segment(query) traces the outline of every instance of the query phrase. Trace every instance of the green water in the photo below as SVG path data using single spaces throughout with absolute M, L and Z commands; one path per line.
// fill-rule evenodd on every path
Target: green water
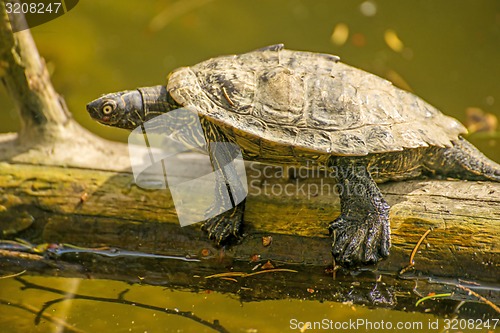
M 190 65 L 217 55 L 243 52 L 274 43 L 285 43 L 286 48 L 324 52 L 339 55 L 344 62 L 393 80 L 397 84 L 408 88 L 446 113 L 464 122 L 466 108 L 477 107 L 500 118 L 499 100 L 500 54 L 500 3 L 496 1 L 379 1 L 367 3 L 375 6 L 375 13 L 360 9 L 363 1 L 233 0 L 129 1 L 82 1 L 70 12 L 55 20 L 31 29 L 40 51 L 48 63 L 56 90 L 63 95 L 74 117 L 83 125 L 101 136 L 116 140 L 126 140 L 127 133 L 121 130 L 103 127 L 93 122 L 85 111 L 86 103 L 104 93 L 163 83 L 167 74 L 176 67 Z M 4 89 L 0 89 L 0 132 L 15 131 L 18 127 L 15 111 L 5 95 Z M 495 140 L 476 140 L 473 135 L 472 141 L 477 142 L 488 155 L 500 162 L 500 154 Z M 348 27 L 348 39 L 341 45 L 332 42 L 332 32 L 339 23 Z M 388 31 L 394 31 L 404 48 L 399 51 L 392 50 L 383 38 Z
M 21 284 L 12 279 L 3 282 L 0 291 L 0 301 L 7 299 L 17 307 L 0 304 L 0 311 L 9 315 L 0 317 L 1 332 L 61 332 L 64 327 L 54 320 L 65 320 L 65 329 L 69 332 L 69 328 L 85 332 L 217 332 L 206 324 L 218 320 L 221 327 L 230 332 L 301 332 L 301 328 L 309 322 L 317 327 L 306 332 L 334 331 L 339 332 L 443 332 L 448 320 L 430 314 L 420 313 L 407 313 L 385 309 L 371 309 L 366 307 L 330 302 L 319 302 L 297 299 L 254 302 L 240 302 L 238 296 L 207 291 L 196 293 L 168 289 L 160 287 L 133 285 L 113 281 L 31 277 L 26 280 L 36 284 L 96 298 L 116 300 L 118 294 L 129 289 L 123 299 L 135 302 L 133 306 L 96 300 L 68 299 L 48 307 L 38 325 L 33 325 L 35 314 L 19 307 L 25 306 L 37 313 L 47 301 L 53 301 L 61 296 L 49 292 L 36 290 L 19 291 Z M 157 309 L 144 309 L 143 304 L 172 310 L 179 313 L 167 314 Z M 196 319 L 188 318 L 179 314 L 183 312 L 192 312 Z M 459 332 L 486 332 L 486 330 L 470 329 L 465 328 Z
M 55 20 L 32 29 L 36 43 L 50 70 L 55 88 L 65 99 L 75 119 L 88 129 L 107 139 L 126 141 L 127 132 L 98 125 L 85 112 L 85 104 L 103 93 L 163 83 L 168 72 L 180 66 L 190 65 L 217 55 L 243 52 L 274 43 L 284 43 L 287 48 L 338 54 L 344 62 L 392 80 L 398 85 L 406 87 L 446 113 L 464 122 L 467 108 L 477 107 L 500 118 L 500 65 L 500 1 L 373 1 L 360 6 L 364 1 L 234 0 L 208 0 L 148 1 L 124 0 L 118 1 L 81 1 L 72 11 Z M 394 322 L 421 321 L 425 329 L 406 332 L 440 332 L 426 328 L 429 321 L 437 319 L 431 314 L 409 313 L 326 302 L 283 300 L 241 303 L 236 295 L 169 290 L 161 287 L 131 285 L 104 280 L 86 280 L 55 278 L 27 278 L 34 282 L 78 293 L 114 297 L 126 288 L 131 288 L 126 299 L 192 312 L 209 322 L 216 319 L 231 332 L 291 332 L 291 321 L 317 321 L 325 318 L 340 322 L 359 317 L 374 321 L 384 319 Z M 65 320 L 84 332 L 203 332 L 211 330 L 190 319 L 132 306 L 76 300 L 69 300 L 50 307 L 46 313 Z M 35 314 L 0 303 L 0 326 L 3 332 L 62 332 L 46 318 L 34 327 Z M 21 291 L 19 283 L 12 279 L 2 279 L 0 283 L 0 298 L 29 305 L 38 311 L 45 302 L 56 298 L 53 294 L 35 290 Z M 4 90 L 0 87 L 0 132 L 16 131 L 20 128 L 16 113 Z M 497 134 L 476 134 L 469 138 L 489 156 L 500 162 L 500 142 Z M 348 29 L 346 42 L 332 42 L 332 33 L 340 24 Z M 400 43 L 384 36 L 396 36 Z

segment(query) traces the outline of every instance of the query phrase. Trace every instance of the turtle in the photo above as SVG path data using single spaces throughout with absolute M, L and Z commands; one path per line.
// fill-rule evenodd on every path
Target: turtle
M 389 206 L 376 183 L 428 177 L 500 181 L 500 166 L 489 159 L 463 137 L 467 132 L 466 128 L 454 118 L 447 116 L 414 94 L 398 88 L 385 79 L 343 63 L 338 56 L 327 54 L 285 49 L 283 44 L 276 44 L 242 54 L 215 57 L 192 66 L 175 69 L 168 75 L 166 84 L 107 94 L 87 104 L 87 110 L 92 118 L 105 125 L 132 130 L 157 116 L 182 107 L 194 107 L 201 124 L 206 142 L 228 142 L 238 145 L 245 160 L 256 161 L 270 164 L 291 165 L 333 170 L 339 187 L 341 213 L 328 225 L 329 233 L 333 239 L 332 252 L 336 263 L 345 267 L 375 263 L 389 255 L 390 243 Z M 229 210 L 204 221 L 202 228 L 221 247 L 240 237 L 245 204 L 243 200 Z M 229 189 L 229 179 L 235 177 L 235 170 L 230 168 L 223 172 L 221 186 Z M 226 163 L 219 158 L 212 161 L 215 168 Z

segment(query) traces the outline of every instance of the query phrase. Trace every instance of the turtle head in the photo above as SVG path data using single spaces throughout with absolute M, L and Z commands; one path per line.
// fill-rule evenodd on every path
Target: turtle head
M 171 110 L 172 108 L 168 101 L 166 90 L 164 86 L 155 86 L 151 87 L 140 88 L 136 90 L 130 90 L 107 94 L 87 104 L 87 110 L 91 117 L 102 124 L 125 129 L 132 130 L 140 126 L 145 122 L 155 117 Z

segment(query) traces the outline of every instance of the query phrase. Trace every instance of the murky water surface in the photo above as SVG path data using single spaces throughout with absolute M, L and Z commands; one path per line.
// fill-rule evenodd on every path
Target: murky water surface
M 0 292 L 0 324 L 3 332 L 218 332 L 304 332 L 308 322 L 316 328 L 306 331 L 351 332 L 444 332 L 445 325 L 454 325 L 451 320 L 424 313 L 409 313 L 330 302 L 321 302 L 295 299 L 275 300 L 256 302 L 242 302 L 237 295 L 225 294 L 207 291 L 197 292 L 189 292 L 160 287 L 135 285 L 106 280 L 86 280 L 66 278 L 27 277 L 23 280 L 30 283 L 28 289 L 20 290 L 24 283 L 11 279 L 2 281 Z M 460 324 L 466 328 L 449 332 L 487 332 L 488 330 L 467 329 L 468 320 L 464 319 Z M 68 298 L 64 300 L 65 294 L 57 294 L 44 288 L 56 289 L 67 293 Z

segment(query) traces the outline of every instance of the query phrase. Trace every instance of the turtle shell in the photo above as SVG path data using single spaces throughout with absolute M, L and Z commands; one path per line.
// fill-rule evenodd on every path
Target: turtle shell
M 216 124 L 243 147 L 256 146 L 255 150 L 262 150 L 263 143 L 270 145 L 281 155 L 296 155 L 293 151 L 286 152 L 287 147 L 323 154 L 346 156 L 363 156 L 368 154 L 400 151 L 404 149 L 433 146 L 450 147 L 461 133 L 466 133 L 466 129 L 456 120 L 447 116 L 415 95 L 395 87 L 387 80 L 340 62 L 338 57 L 325 54 L 287 50 L 280 44 L 244 54 L 218 57 L 200 63 L 194 66 L 179 68 L 170 74 L 167 89 L 178 104 L 196 108 L 200 115 Z

